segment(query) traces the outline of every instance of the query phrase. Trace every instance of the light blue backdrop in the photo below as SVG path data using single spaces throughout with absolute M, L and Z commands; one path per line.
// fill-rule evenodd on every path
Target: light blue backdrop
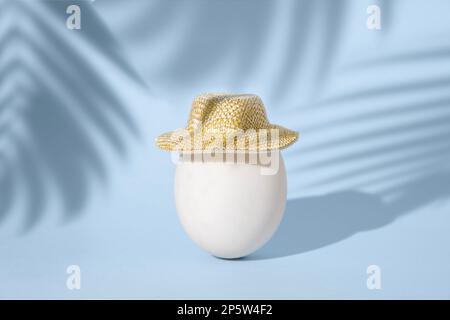
M 237 0 L 155 1 L 115 1 L 0 0 L 0 298 L 450 298 L 450 2 L 445 0 L 419 1 L 408 0 L 286 1 Z M 285 219 L 269 245 L 245 259 L 230 261 L 216 259 L 201 251 L 187 238 L 177 220 L 173 198 L 173 166 L 169 155 L 156 149 L 153 139 L 160 133 L 184 126 L 193 96 L 206 91 L 254 92 L 263 98 L 271 121 L 301 131 L 301 140 L 284 152 L 288 175 L 288 200 Z M 366 29 L 367 7 L 373 3 L 381 7 L 382 29 L 377 31 Z M 66 289 L 66 267 L 76 264 L 81 268 L 81 290 Z M 67 5 L 78 4 L 81 9 L 81 30 L 66 29 Z M 381 268 L 381 290 L 366 289 L 367 267 L 374 264 Z

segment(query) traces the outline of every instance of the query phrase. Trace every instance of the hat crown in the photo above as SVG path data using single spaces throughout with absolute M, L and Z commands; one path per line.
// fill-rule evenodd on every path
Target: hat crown
M 193 131 L 200 129 L 206 130 L 212 132 L 224 132 L 241 129 L 242 130 L 266 128 L 269 124 L 263 102 L 257 95 L 249 94 L 208 93 L 197 96 L 192 103 L 192 108 L 188 122 L 188 130 Z

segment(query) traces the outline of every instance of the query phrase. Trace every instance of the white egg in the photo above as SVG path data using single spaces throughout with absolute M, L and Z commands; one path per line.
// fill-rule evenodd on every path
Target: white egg
M 175 179 L 175 198 L 178 215 L 184 229 L 192 240 L 200 247 L 215 256 L 223 258 L 236 258 L 245 256 L 255 251 L 270 239 L 278 227 L 283 216 L 286 201 L 287 185 L 285 169 L 281 153 L 277 152 L 277 162 L 276 167 L 272 166 L 272 172 L 263 172 L 268 167 L 258 164 L 250 164 L 244 161 L 232 163 L 221 161 L 183 160 L 177 164 Z

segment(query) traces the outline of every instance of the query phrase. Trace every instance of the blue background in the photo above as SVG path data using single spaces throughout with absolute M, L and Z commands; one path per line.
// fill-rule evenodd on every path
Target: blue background
M 445 0 L 417 1 L 410 0 L 284 1 L 238 0 L 158 1 L 115 1 L 0 0 L 0 298 L 450 298 L 450 2 Z M 193 96 L 206 91 L 251 92 L 263 97 L 271 121 L 302 132 L 300 141 L 284 151 L 288 177 L 288 201 L 285 217 L 276 235 L 264 248 L 244 259 L 233 261 L 216 259 L 196 247 L 183 232 L 176 215 L 173 196 L 174 167 L 168 154 L 160 151 L 153 145 L 156 135 L 185 125 Z M 377 31 L 366 29 L 367 8 L 372 3 L 381 7 L 382 29 Z M 81 290 L 66 289 L 66 267 L 73 264 L 81 267 Z M 373 263 L 381 268 L 381 290 L 366 289 L 366 268 Z M 81 9 L 81 30 L 66 29 L 67 5 L 78 4 Z

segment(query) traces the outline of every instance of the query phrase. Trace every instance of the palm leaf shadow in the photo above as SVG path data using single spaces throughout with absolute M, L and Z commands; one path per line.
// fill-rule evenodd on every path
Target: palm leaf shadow
M 450 137 L 450 131 L 448 125 L 450 118 L 450 97 L 446 89 L 450 88 L 450 75 L 444 74 L 435 77 L 410 80 L 405 80 L 399 83 L 387 84 L 376 87 L 366 88 L 324 99 L 309 108 L 319 111 L 334 107 L 344 108 L 351 107 L 355 104 L 383 98 L 388 102 L 376 109 L 352 115 L 346 115 L 334 120 L 314 124 L 308 128 L 308 132 L 315 133 L 325 129 L 338 132 L 345 131 L 346 127 L 355 123 L 361 124 L 361 129 L 348 135 L 332 137 L 328 140 L 303 148 L 303 156 L 313 158 L 319 154 L 323 154 L 324 150 L 345 150 L 332 153 L 317 160 L 302 163 L 294 166 L 295 170 L 329 170 L 353 161 L 356 165 L 343 171 L 335 170 L 323 179 L 317 179 L 309 186 L 320 186 L 347 179 L 352 179 L 369 171 L 377 171 L 381 172 L 394 165 L 400 170 L 407 165 L 427 163 L 432 158 L 434 169 L 429 166 L 424 166 L 423 174 L 432 174 L 433 170 L 441 170 L 441 164 L 448 162 L 449 158 L 448 152 Z M 412 52 L 406 54 L 368 61 L 363 68 L 348 68 L 353 72 L 360 70 L 366 70 L 373 62 L 377 68 L 397 62 L 401 63 L 419 63 L 425 60 L 433 59 L 435 50 L 422 55 Z M 392 103 L 391 98 L 407 97 L 419 93 L 424 93 L 426 97 L 414 102 Z M 376 161 L 366 165 L 357 165 L 378 155 L 388 156 L 384 160 Z M 362 186 L 369 186 L 374 181 L 364 180 Z M 426 95 L 429 91 L 441 93 L 431 95 Z M 349 187 L 362 187 L 359 185 L 352 185 Z M 401 57 L 408 57 L 406 62 Z M 398 118 L 398 121 L 387 121 Z M 391 175 L 392 180 L 397 177 Z M 375 122 L 377 125 L 368 125 Z M 364 123 L 368 124 L 365 128 Z
M 277 3 L 270 0 L 226 1 L 196 1 L 172 3 L 168 1 L 157 1 L 146 3 L 144 8 L 120 29 L 135 42 L 156 43 L 166 52 L 165 63 L 156 65 L 150 60 L 141 62 L 150 71 L 148 76 L 157 78 L 160 83 L 167 83 L 168 88 L 185 87 L 186 81 L 205 88 L 211 85 L 206 79 L 217 74 L 222 64 L 227 66 L 226 73 L 230 75 L 228 85 L 224 76 L 218 82 L 228 90 L 241 90 L 247 86 L 253 86 L 260 73 L 270 73 L 270 95 L 276 100 L 303 88 L 299 85 L 310 75 L 304 75 L 302 67 L 312 62 L 307 60 L 307 55 L 320 49 L 320 55 L 313 63 L 314 90 L 319 90 L 327 79 L 331 69 L 335 66 L 338 55 L 340 41 L 344 35 L 342 27 L 348 10 L 347 1 L 307 0 L 289 1 Z M 120 3 L 116 2 L 118 9 L 112 9 L 113 4 L 103 7 L 104 10 L 120 11 Z M 167 41 L 160 41 L 166 33 L 172 38 Z M 314 24 L 317 18 L 321 23 L 320 29 Z M 283 39 L 278 47 L 278 37 Z M 272 67 L 270 59 L 275 60 Z M 317 43 L 313 38 L 320 39 Z
M 337 106 L 341 108 L 362 102 L 383 98 L 386 104 L 372 110 L 352 115 L 348 113 L 335 120 L 318 122 L 308 128 L 309 132 L 319 133 L 325 129 L 338 132 L 355 123 L 360 124 L 360 128 L 348 135 L 332 137 L 326 141 L 303 148 L 300 157 L 311 159 L 293 167 L 297 172 L 328 172 L 302 188 L 327 187 L 335 183 L 346 184 L 346 188 L 341 187 L 332 192 L 322 195 L 292 199 L 287 202 L 286 216 L 274 237 L 268 244 L 247 260 L 268 259 L 293 255 L 319 249 L 346 239 L 359 232 L 381 228 L 412 212 L 421 207 L 450 197 L 450 112 L 450 92 L 444 89 L 450 88 L 450 75 L 444 73 L 436 77 L 418 79 L 357 90 L 325 99 L 310 107 L 318 113 Z M 445 46 L 436 50 L 402 53 L 396 56 L 374 59 L 348 68 L 352 73 L 372 67 L 380 68 L 391 66 L 396 63 L 414 64 L 432 61 L 437 55 L 444 59 L 441 53 L 447 50 Z M 421 93 L 425 97 L 412 102 L 399 102 L 413 94 Z M 379 183 L 381 187 L 372 192 L 364 192 L 359 190 L 370 189 Z M 335 169 L 349 163 L 355 164 L 342 170 Z
M 340 133 L 356 123 L 359 129 L 351 131 L 348 135 L 331 134 L 328 140 L 302 147 L 298 156 L 303 158 L 293 169 L 297 172 L 309 173 L 311 177 L 317 172 L 326 173 L 303 185 L 297 186 L 297 190 L 312 188 L 334 189 L 334 191 L 321 195 L 295 198 L 287 201 L 286 216 L 274 237 L 267 245 L 245 260 L 257 260 L 284 257 L 319 249 L 341 241 L 361 232 L 384 227 L 421 207 L 450 197 L 450 95 L 450 73 L 443 72 L 428 78 L 426 73 L 415 79 L 405 78 L 392 83 L 379 81 L 376 86 L 355 89 L 323 99 L 302 109 L 306 112 L 313 110 L 317 115 L 324 114 L 331 108 L 342 110 L 342 116 L 332 120 L 318 120 L 302 131 L 304 138 L 311 134 L 319 135 L 323 131 Z M 339 71 L 352 72 L 387 72 L 382 75 L 389 76 L 389 68 L 398 65 L 414 67 L 416 64 L 449 61 L 448 43 L 438 48 L 424 48 L 354 63 Z M 344 108 L 356 109 L 355 105 L 368 102 L 379 107 L 368 111 L 360 110 L 353 115 Z M 412 102 L 410 97 L 418 94 L 424 96 Z M 390 8 L 387 1 L 379 1 L 385 9 Z M 387 21 L 391 17 L 384 14 L 384 28 Z M 372 190 L 372 192 L 364 192 L 360 190 Z
M 283 60 L 282 66 L 273 88 L 273 98 L 278 99 L 290 92 L 304 89 L 301 84 L 306 84 L 309 80 L 312 85 L 310 89 L 304 92 L 306 95 L 311 93 L 311 98 L 315 99 L 322 94 L 329 77 L 338 61 L 341 40 L 345 36 L 344 31 L 345 20 L 349 10 L 348 1 L 296 1 L 290 9 L 289 40 L 289 46 L 286 51 L 286 56 Z M 303 76 L 303 70 L 309 63 L 314 65 L 312 73 L 308 78 Z M 314 61 L 308 60 L 306 55 L 310 49 L 314 52 L 318 51 L 318 57 Z M 315 20 L 319 20 L 322 23 L 319 29 L 315 24 Z M 314 38 L 321 40 L 317 42 L 318 48 L 314 48 L 315 44 Z
M 25 214 L 24 230 L 29 230 L 41 220 L 52 190 L 55 190 L 62 202 L 65 221 L 78 216 L 88 199 L 90 187 L 95 181 L 105 184 L 108 174 L 104 161 L 92 135 L 100 136 L 117 155 L 125 157 L 127 150 L 126 139 L 139 137 L 139 132 L 118 94 L 108 81 L 108 76 L 87 61 L 83 52 L 85 44 L 112 62 L 117 72 L 122 73 L 126 79 L 139 85 L 143 84 L 140 78 L 121 55 L 116 43 L 95 14 L 90 3 L 80 1 L 70 2 L 79 4 L 85 18 L 83 28 L 90 26 L 96 32 L 85 32 L 82 37 L 73 36 L 67 37 L 65 25 L 65 2 L 53 1 L 34 3 L 23 1 L 1 1 L 0 6 L 0 17 L 8 21 L 6 31 L 0 34 L 0 45 L 2 49 L 0 56 L 0 147 L 0 221 L 5 218 L 15 205 L 22 203 Z M 10 98 L 20 95 L 21 101 Z

